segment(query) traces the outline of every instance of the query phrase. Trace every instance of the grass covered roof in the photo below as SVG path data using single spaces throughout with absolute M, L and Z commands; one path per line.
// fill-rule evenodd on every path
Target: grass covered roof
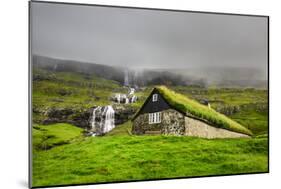
M 185 96 L 181 94 L 175 92 L 171 90 L 164 86 L 157 86 L 156 89 L 163 97 L 170 106 L 176 110 L 186 114 L 187 116 L 189 115 L 195 117 L 204 121 L 216 127 L 221 128 L 223 128 L 232 131 L 249 135 L 252 135 L 252 132 L 240 124 L 231 119 L 224 115 L 218 112 L 217 112 L 213 109 L 201 104 L 200 103 Z

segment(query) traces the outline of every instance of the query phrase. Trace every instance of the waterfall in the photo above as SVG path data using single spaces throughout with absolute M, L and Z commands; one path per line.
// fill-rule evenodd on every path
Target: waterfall
M 95 126 L 96 120 L 95 122 L 96 118 L 96 112 L 101 110 L 101 107 L 99 106 L 93 110 L 92 119 L 92 123 L 91 124 L 92 128 L 95 128 Z
M 121 100 L 124 104 L 125 103 L 127 98 L 126 94 L 122 94 L 121 96 Z
M 101 135 L 110 131 L 115 127 L 114 116 L 115 112 L 112 106 L 108 105 L 103 107 L 99 106 L 98 107 L 93 109 L 91 125 L 93 136 L 100 135 Z
M 128 93 L 126 94 L 117 93 L 112 96 L 111 99 L 112 100 L 115 102 L 117 102 L 119 104 L 123 103 L 124 104 L 135 103 L 137 100 L 138 99 L 137 96 L 134 95 L 136 90 L 135 88 L 128 87 Z
M 133 95 L 130 100 L 130 103 L 132 103 L 136 102 L 137 98 L 135 95 Z
M 128 70 L 125 70 L 124 77 L 124 86 L 129 86 L 129 75 Z
M 121 100 L 121 94 L 120 93 L 116 95 L 117 102 L 120 104 Z
M 57 64 L 55 64 L 53 70 L 56 71 L 57 69 Z
M 133 88 L 129 88 L 129 92 L 128 95 L 133 95 L 135 93 L 135 89 Z
M 105 111 L 104 109 L 105 116 L 105 120 L 104 125 L 103 132 L 106 133 L 110 131 L 115 127 L 114 122 L 114 113 L 115 113 L 112 107 L 113 106 L 106 106 Z

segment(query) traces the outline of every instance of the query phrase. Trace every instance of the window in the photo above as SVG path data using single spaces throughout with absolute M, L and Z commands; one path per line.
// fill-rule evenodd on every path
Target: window
M 154 113 L 149 113 L 149 124 L 160 123 L 161 121 L 161 112 L 158 112 Z
M 158 99 L 158 94 L 153 94 L 152 99 L 153 102 L 156 102 Z

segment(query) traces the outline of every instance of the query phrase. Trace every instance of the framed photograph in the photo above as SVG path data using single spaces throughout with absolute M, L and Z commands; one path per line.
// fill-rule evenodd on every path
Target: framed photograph
M 29 1 L 29 41 L 30 115 L 29 135 L 30 143 L 30 188 L 157 180 L 215 176 L 268 173 L 269 167 L 269 17 L 261 15 L 244 15 L 238 14 L 129 7 L 51 2 Z

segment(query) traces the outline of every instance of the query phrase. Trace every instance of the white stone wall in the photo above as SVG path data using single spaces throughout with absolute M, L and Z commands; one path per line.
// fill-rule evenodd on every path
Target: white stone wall
M 177 111 L 172 109 L 170 109 L 162 111 L 162 132 L 160 133 L 167 135 L 176 135 L 174 136 L 180 135 L 184 135 L 185 133 L 185 116 L 181 113 Z
M 189 136 L 193 136 L 205 138 L 243 138 L 241 137 L 245 138 L 245 137 L 249 138 L 249 136 L 244 134 L 239 133 L 230 131 L 225 129 L 217 128 L 209 125 L 203 122 L 189 117 L 185 117 L 185 135 Z

